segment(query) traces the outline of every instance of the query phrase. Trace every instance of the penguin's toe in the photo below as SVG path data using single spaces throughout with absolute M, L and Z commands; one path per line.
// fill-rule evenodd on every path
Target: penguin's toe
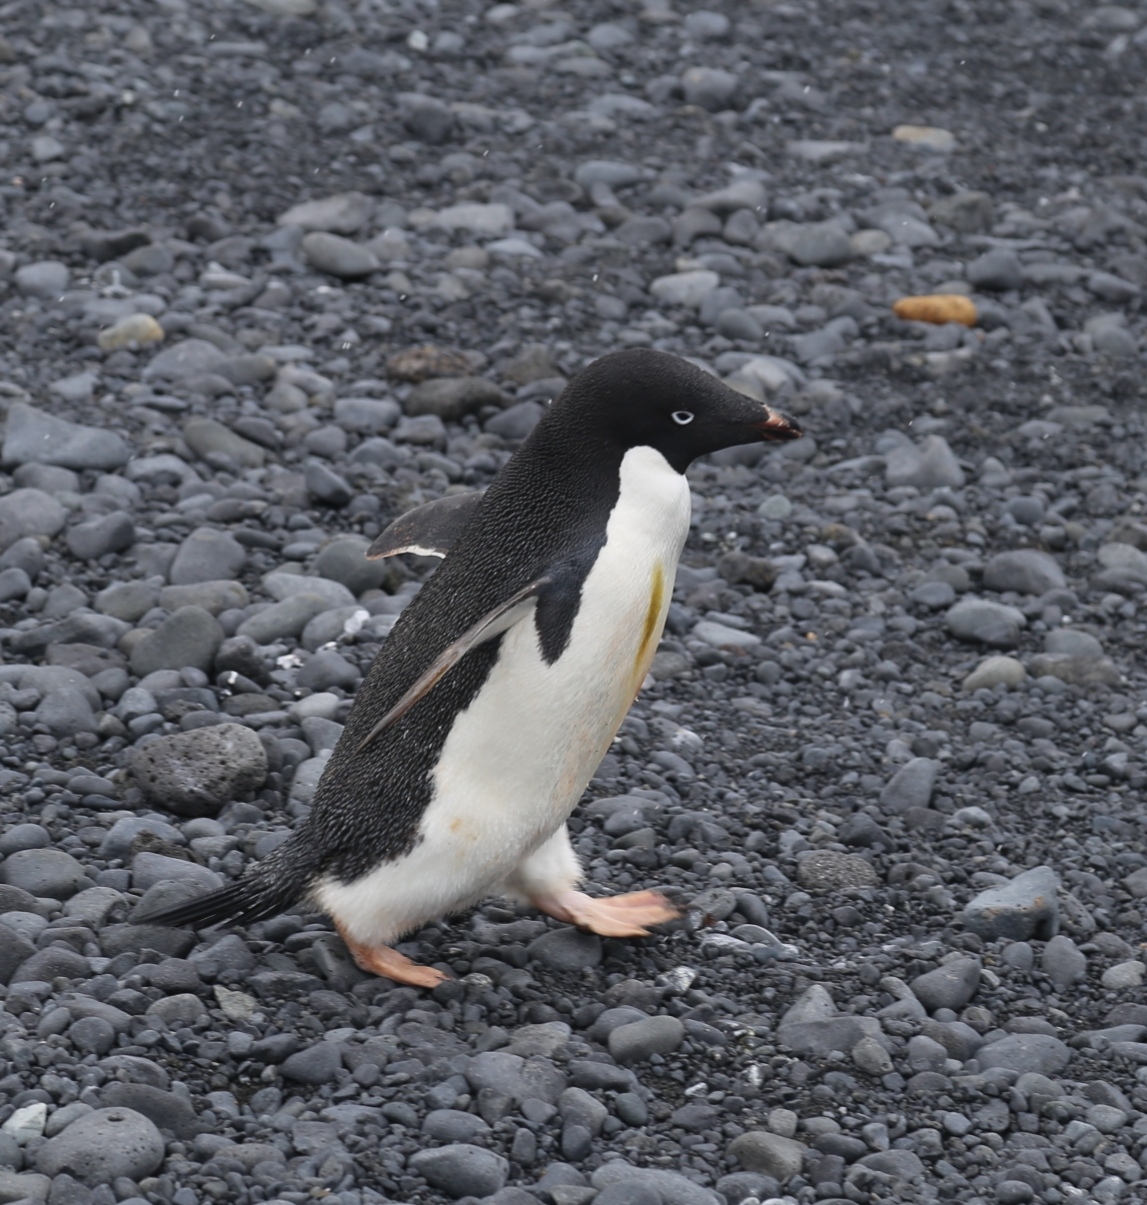
M 580 892 L 570 891 L 555 897 L 535 900 L 535 904 L 544 912 L 601 936 L 612 937 L 639 937 L 648 935 L 648 927 L 674 919 L 679 915 L 679 910 L 657 891 L 647 890 L 625 895 L 595 899 Z
M 360 943 L 349 937 L 340 926 L 336 926 L 355 962 L 361 970 L 390 979 L 398 983 L 429 989 L 433 988 L 448 978 L 445 973 L 433 967 L 418 964 L 399 952 L 387 946 L 371 946 Z

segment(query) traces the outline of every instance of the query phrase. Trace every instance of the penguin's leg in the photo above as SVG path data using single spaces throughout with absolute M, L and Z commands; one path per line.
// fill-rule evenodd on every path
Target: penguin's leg
M 567 828 L 564 823 L 544 844 L 520 863 L 504 883 L 504 890 L 509 894 L 526 900 L 541 911 L 557 919 L 607 937 L 636 937 L 648 935 L 648 927 L 676 918 L 680 912 L 660 893 L 650 890 L 619 896 L 595 899 L 574 888 L 581 877 L 580 865 L 571 845 Z
M 350 935 L 345 926 L 335 919 L 335 926 L 359 968 L 367 972 L 383 976 L 396 982 L 424 988 L 432 988 L 447 979 L 446 975 L 435 968 L 418 964 L 392 948 L 384 945 L 370 945 L 357 941 Z

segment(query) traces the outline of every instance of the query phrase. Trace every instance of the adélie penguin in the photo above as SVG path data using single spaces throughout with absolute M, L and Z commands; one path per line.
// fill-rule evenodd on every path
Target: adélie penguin
M 660 639 L 691 514 L 686 469 L 695 458 L 735 444 L 800 437 L 794 421 L 672 354 L 636 348 L 605 355 L 574 377 L 484 494 L 444 498 L 400 517 L 371 547 L 375 557 L 407 551 L 445 555 L 442 563 L 399 617 L 361 687 L 305 817 L 287 841 L 229 886 L 141 922 L 199 926 L 262 921 L 303 901 L 328 913 L 360 967 L 400 982 L 433 987 L 444 973 L 413 962 L 392 947 L 403 935 L 493 893 L 504 894 L 605 937 L 639 936 L 677 912 L 656 890 L 596 899 L 576 889 L 582 874 L 565 823 L 607 750 L 645 678 Z

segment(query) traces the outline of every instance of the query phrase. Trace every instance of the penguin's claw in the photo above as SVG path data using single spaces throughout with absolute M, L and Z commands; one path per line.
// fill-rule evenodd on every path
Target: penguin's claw
M 382 946 L 368 946 L 355 941 L 339 928 L 339 932 L 358 967 L 364 971 L 388 978 L 398 983 L 429 989 L 433 988 L 448 978 L 445 973 L 435 968 L 418 964 L 390 947 Z
M 533 902 L 542 912 L 602 936 L 611 937 L 639 937 L 648 935 L 648 927 L 676 918 L 681 913 L 662 895 L 653 889 L 619 896 L 595 899 L 576 891 L 568 891 L 554 896 L 534 898 Z

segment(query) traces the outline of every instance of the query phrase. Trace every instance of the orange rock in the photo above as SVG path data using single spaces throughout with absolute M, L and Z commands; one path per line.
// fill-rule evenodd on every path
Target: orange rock
M 975 325 L 978 317 L 975 305 L 971 299 L 960 293 L 911 296 L 898 299 L 892 307 L 895 314 L 905 320 L 941 324 L 956 322 L 970 327 Z

